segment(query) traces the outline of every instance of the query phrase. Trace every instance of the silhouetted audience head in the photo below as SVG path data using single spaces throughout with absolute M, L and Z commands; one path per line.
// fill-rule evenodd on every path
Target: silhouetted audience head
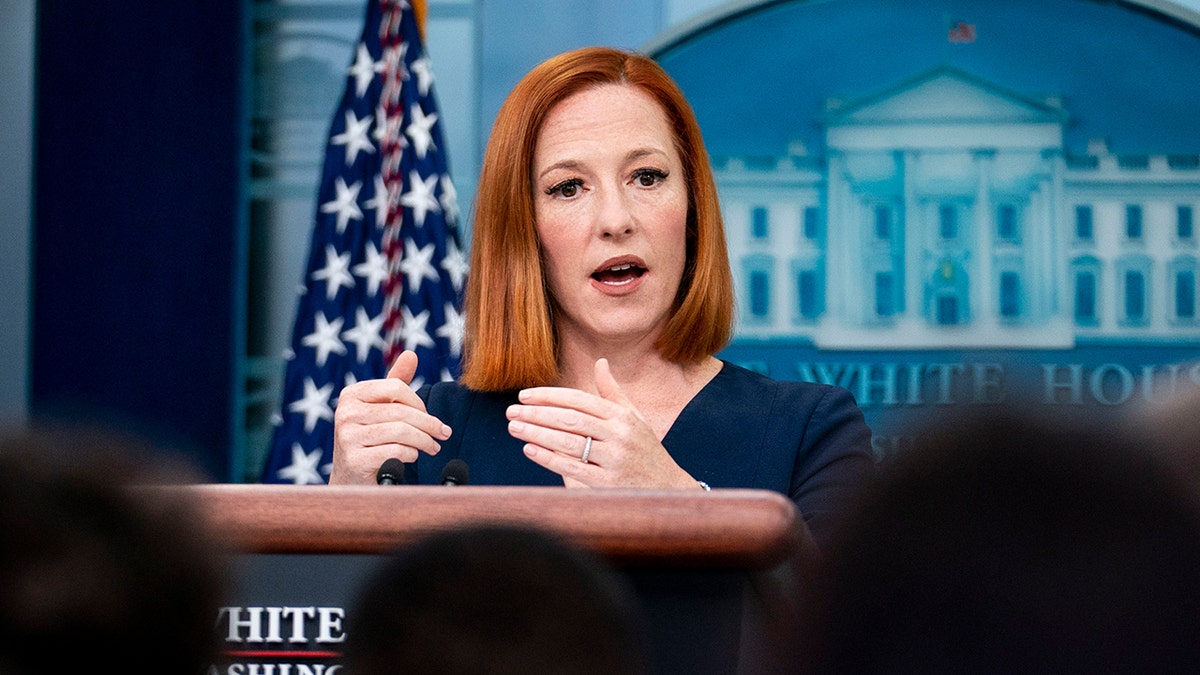
M 1185 381 L 1181 381 L 1169 395 L 1146 402 L 1134 407 L 1131 416 L 1132 428 L 1137 435 L 1158 450 L 1196 495 L 1200 499 L 1200 383 L 1191 379 L 1200 376 L 1200 363 L 1187 365 L 1184 370 L 1190 377 Z
M 152 452 L 132 440 L 99 433 L 75 431 L 67 433 L 30 432 L 0 440 L 0 673 L 11 675 L 109 670 L 125 673 L 202 673 L 211 662 L 217 646 L 212 625 L 225 588 L 221 568 L 188 504 L 165 498 L 146 501 L 130 486 L 179 482 L 191 478 L 182 465 L 167 466 Z
M 444 675 L 485 673 L 494 674 L 620 675 L 648 672 L 646 634 L 641 609 L 624 580 L 599 559 L 547 533 L 533 529 L 504 525 L 478 525 L 432 535 L 419 543 L 401 549 L 365 585 L 353 612 L 347 614 L 347 666 L 359 675 L 406 672 Z
M 1048 418 L 1026 410 L 996 410 L 947 419 L 919 432 L 920 442 L 883 469 L 835 539 L 807 601 L 802 664 L 808 673 L 1013 673 L 1174 672 L 1200 664 L 1200 523 L 1181 486 L 1151 454 L 1113 425 L 1094 418 Z

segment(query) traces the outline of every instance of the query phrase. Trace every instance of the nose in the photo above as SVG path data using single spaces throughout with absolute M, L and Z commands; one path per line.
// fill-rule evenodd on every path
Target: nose
M 620 190 L 606 190 L 600 201 L 600 208 L 597 222 L 599 237 L 606 239 L 619 239 L 631 235 L 635 230 L 635 217 L 627 198 Z

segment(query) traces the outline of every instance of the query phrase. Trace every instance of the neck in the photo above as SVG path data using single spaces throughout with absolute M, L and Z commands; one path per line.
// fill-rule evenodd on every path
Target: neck
M 575 342 L 563 342 L 561 349 L 559 363 L 560 374 L 559 385 L 594 392 L 595 364 L 599 358 L 607 358 L 613 377 L 624 386 L 635 388 L 642 382 L 653 382 L 681 370 L 680 365 L 666 361 L 648 339 L 644 344 L 627 345 L 582 344 Z

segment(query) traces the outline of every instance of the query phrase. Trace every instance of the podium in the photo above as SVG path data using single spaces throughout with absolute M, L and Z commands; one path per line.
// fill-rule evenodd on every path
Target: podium
M 338 671 L 346 608 L 353 604 L 358 587 L 391 550 L 431 533 L 471 524 L 492 523 L 518 524 L 545 529 L 599 555 L 628 580 L 642 602 L 649 623 L 652 655 L 658 673 L 762 672 L 775 656 L 796 597 L 795 581 L 815 551 L 793 503 L 778 493 L 756 490 L 671 491 L 614 489 L 572 490 L 555 487 L 198 485 L 165 489 L 193 500 L 213 533 L 231 553 L 232 593 L 217 622 L 230 666 L 218 672 L 266 672 L 272 663 L 278 672 L 326 674 Z

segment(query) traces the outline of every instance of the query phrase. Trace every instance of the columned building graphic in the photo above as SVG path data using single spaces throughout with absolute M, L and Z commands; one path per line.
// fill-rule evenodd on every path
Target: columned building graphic
M 818 155 L 797 143 L 783 156 L 714 158 L 739 298 L 738 339 L 804 340 L 822 348 L 900 349 L 934 347 L 1072 348 L 1081 342 L 1200 341 L 1197 294 L 1200 282 L 1195 214 L 1200 207 L 1200 157 L 1193 155 L 1115 156 L 1101 139 L 1078 151 L 1064 147 L 1064 130 L 1070 119 L 1068 103 L 1053 95 L 1016 92 L 952 67 L 939 67 L 883 90 L 856 98 L 828 99 L 823 120 L 825 147 Z

